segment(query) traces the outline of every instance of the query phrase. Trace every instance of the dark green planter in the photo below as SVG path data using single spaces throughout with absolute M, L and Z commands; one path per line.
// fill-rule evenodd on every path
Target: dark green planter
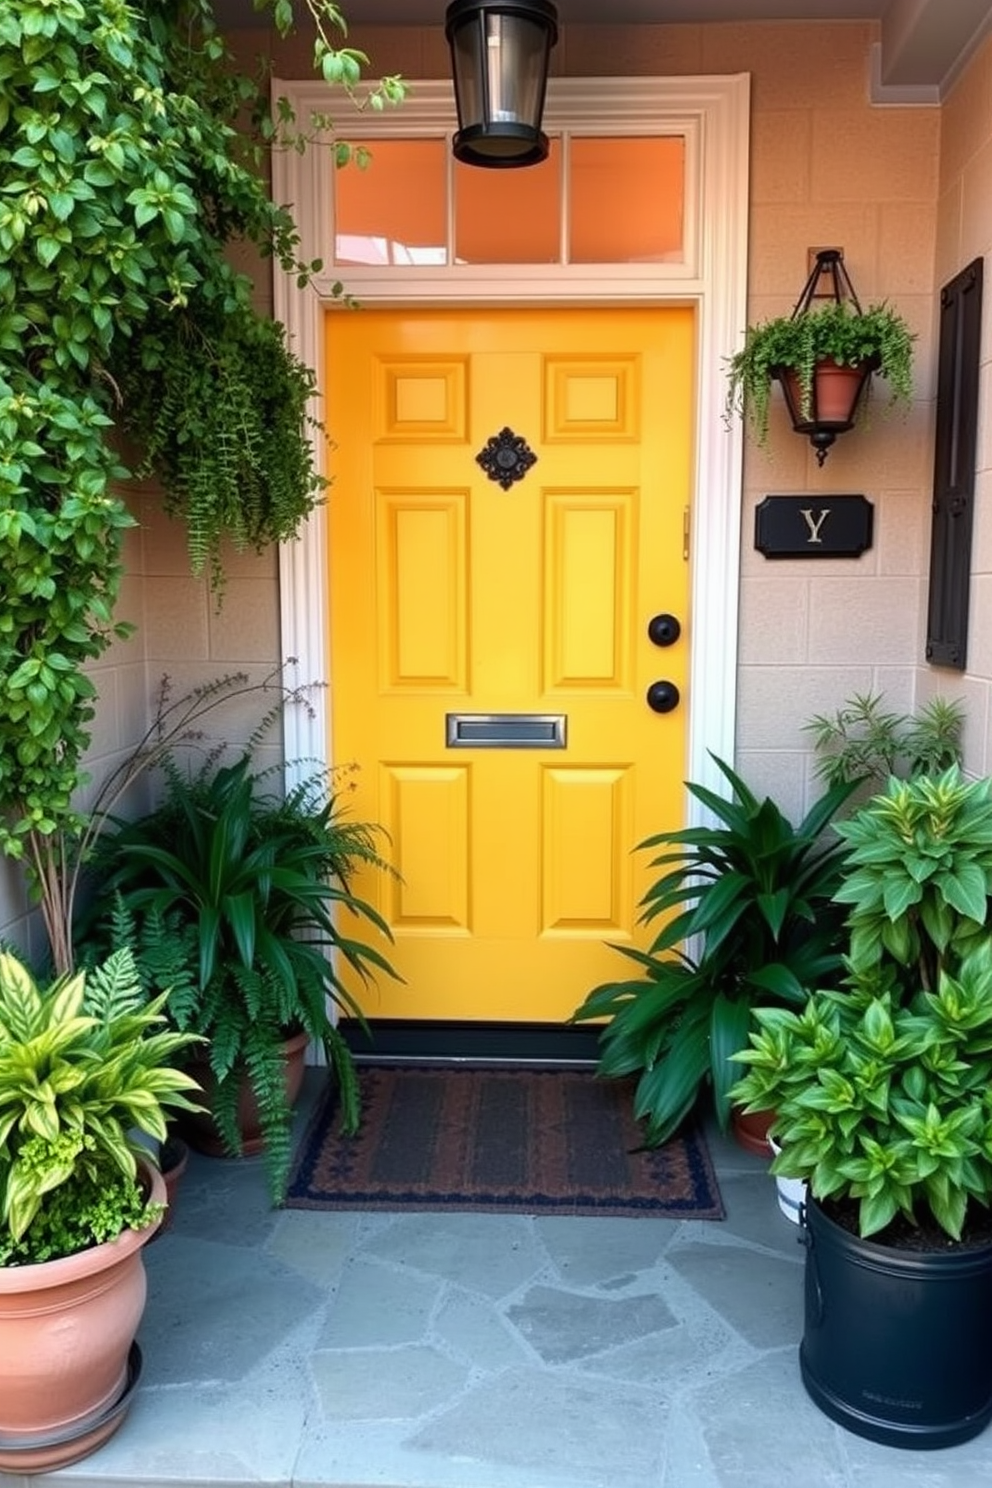
M 992 1418 L 992 1243 L 976 1247 L 952 1246 L 942 1252 L 916 1252 L 887 1246 L 853 1235 L 829 1218 L 813 1200 L 803 1210 L 803 1237 L 807 1248 L 805 1282 L 805 1325 L 800 1357 L 803 1382 L 812 1399 L 831 1418 L 854 1433 L 886 1445 L 916 1449 L 948 1447 L 976 1436 Z

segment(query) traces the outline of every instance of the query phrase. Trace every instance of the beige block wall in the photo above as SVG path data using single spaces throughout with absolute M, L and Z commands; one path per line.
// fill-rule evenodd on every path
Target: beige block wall
M 992 520 L 988 511 L 992 492 L 992 419 L 989 414 L 988 383 L 992 361 L 992 285 L 989 281 L 989 256 L 992 251 L 992 41 L 988 41 L 973 59 L 947 99 L 942 111 L 942 131 L 939 167 L 935 283 L 938 289 L 978 256 L 985 260 L 984 306 L 968 646 L 968 665 L 965 675 L 943 669 L 921 668 L 916 684 L 921 698 L 941 690 L 963 698 L 967 714 L 965 744 L 967 769 L 977 774 L 992 774 Z

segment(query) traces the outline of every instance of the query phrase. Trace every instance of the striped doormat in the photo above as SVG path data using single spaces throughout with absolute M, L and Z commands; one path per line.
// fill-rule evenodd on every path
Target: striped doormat
M 362 1123 L 357 1136 L 342 1136 L 332 1087 L 326 1091 L 295 1153 L 285 1206 L 312 1210 L 383 1209 L 508 1212 L 547 1215 L 722 1219 L 725 1214 L 703 1133 L 690 1125 L 660 1149 L 640 1150 L 642 1131 L 631 1115 L 632 1084 L 597 1080 L 589 1070 L 457 1065 L 361 1065 Z

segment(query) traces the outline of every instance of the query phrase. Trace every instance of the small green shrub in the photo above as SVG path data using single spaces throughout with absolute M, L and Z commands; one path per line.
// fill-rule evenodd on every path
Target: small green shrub
M 731 1094 L 750 1108 L 776 1111 L 772 1133 L 782 1146 L 772 1171 L 808 1181 L 815 1199 L 855 1204 L 862 1235 L 884 1232 L 898 1217 L 916 1226 L 931 1217 L 953 1239 L 961 1238 L 971 1206 L 988 1207 L 992 1202 L 992 938 L 989 924 L 992 889 L 992 780 L 966 780 L 955 765 L 941 776 L 892 781 L 838 829 L 848 844 L 837 902 L 848 907 L 849 941 L 844 989 L 817 989 L 803 1010 L 757 1008 L 749 1049 L 732 1056 L 749 1068 Z
M 803 728 L 812 735 L 817 755 L 816 774 L 829 785 L 844 781 L 881 788 L 889 776 L 911 776 L 942 773 L 953 764 L 961 764 L 964 708 L 960 701 L 938 697 L 930 698 L 916 713 L 904 714 L 888 711 L 880 694 L 855 694 L 833 713 L 814 716 Z

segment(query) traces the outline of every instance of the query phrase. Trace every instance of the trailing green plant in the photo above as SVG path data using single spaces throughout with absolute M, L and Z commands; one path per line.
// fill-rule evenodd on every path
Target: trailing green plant
M 890 781 L 888 787 L 838 827 L 848 845 L 837 903 L 848 906 L 849 940 L 844 990 L 818 989 L 798 1015 L 778 1008 L 758 1009 L 750 1049 L 735 1056 L 749 1070 L 731 1093 L 751 1109 L 775 1109 L 772 1132 L 782 1147 L 772 1171 L 807 1181 L 816 1200 L 853 1207 L 863 1236 L 887 1231 L 899 1220 L 914 1226 L 934 1221 L 949 1237 L 960 1239 L 973 1207 L 992 1203 L 992 937 L 988 924 L 992 878 L 992 781 L 965 779 L 956 765 L 940 776 Z
M 888 382 L 889 405 L 911 402 L 913 389 L 912 372 L 914 336 L 903 317 L 887 303 L 875 304 L 862 311 L 846 299 L 793 316 L 773 318 L 746 328 L 744 346 L 728 360 L 728 383 L 725 408 L 728 421 L 738 415 L 750 425 L 760 446 L 767 444 L 772 384 L 787 370 L 797 374 L 802 417 L 810 417 L 815 364 L 828 358 L 843 366 L 857 366 L 867 363 Z
M 840 974 L 842 961 L 836 944 L 844 913 L 831 901 L 838 884 L 842 845 L 823 841 L 824 831 L 850 793 L 850 785 L 839 784 L 826 793 L 795 828 L 770 798 L 759 800 L 727 763 L 714 759 L 732 789 L 730 800 L 692 782 L 687 787 L 717 824 L 657 834 L 639 845 L 641 850 L 668 849 L 650 861 L 661 872 L 641 902 L 641 923 L 664 920 L 647 952 L 624 944 L 614 947 L 642 968 L 639 978 L 606 983 L 592 990 L 571 1020 L 608 1019 L 600 1035 L 599 1074 L 605 1077 L 638 1076 L 634 1107 L 649 1147 L 667 1141 L 709 1084 L 722 1126 L 730 1112 L 730 1088 L 738 1073 L 728 1060 L 747 1043 L 753 1006 L 770 997 L 781 1004 L 802 1005 L 811 987 Z
M 25 964 L 9 952 L 0 952 L 0 1266 L 41 1263 L 111 1239 L 127 1227 L 140 1227 L 158 1216 L 138 1186 L 136 1156 L 142 1152 L 136 1132 L 162 1141 L 166 1134 L 165 1110 L 196 1110 L 188 1094 L 196 1085 L 176 1064 L 196 1036 L 166 1027 L 164 995 L 146 1002 L 130 952 L 123 949 L 90 971 L 40 987 Z
M 103 896 L 114 895 L 116 906 L 96 943 L 131 943 L 148 992 L 168 991 L 168 1014 L 178 1028 L 205 1035 L 216 1089 L 211 1111 L 228 1150 L 240 1152 L 237 1109 L 240 1080 L 246 1071 L 258 1102 L 272 1201 L 281 1202 L 290 1158 L 291 1113 L 286 1097 L 283 1046 L 288 1035 L 302 1031 L 321 1046 L 337 1078 L 344 1128 L 354 1132 L 359 1120 L 358 1086 L 350 1049 L 328 1010 L 328 1002 L 368 1031 L 361 1008 L 350 987 L 367 983 L 375 974 L 396 975 L 382 951 L 360 931 L 387 942 L 391 933 L 377 910 L 350 890 L 351 871 L 359 863 L 389 869 L 377 848 L 375 827 L 348 818 L 342 795 L 325 773 L 310 776 L 283 797 L 270 793 L 247 752 L 230 764 L 219 763 L 211 753 L 196 773 L 187 775 L 176 760 L 166 759 L 167 784 L 164 802 L 147 816 L 121 823 L 101 841 L 94 861 Z
M 321 498 L 323 483 L 310 453 L 312 373 L 288 346 L 284 330 L 254 312 L 251 281 L 228 261 L 227 245 L 244 240 L 305 287 L 320 261 L 302 262 L 293 215 L 270 198 L 263 158 L 270 147 L 305 147 L 309 139 L 329 140 L 337 160 L 349 155 L 328 118 L 296 124 L 284 103 L 270 104 L 267 78 L 238 71 L 218 31 L 211 0 L 7 0 L 0 11 L 0 564 L 6 580 L 0 630 L 0 849 L 25 862 L 36 885 L 59 872 L 53 834 L 80 827 L 72 810 L 93 715 L 93 689 L 84 669 L 129 629 L 117 620 L 123 533 L 131 521 L 117 485 L 127 475 L 117 454 L 122 426 L 165 489 L 168 505 L 189 522 L 191 559 L 218 578 L 221 537 L 254 546 L 287 537 Z M 301 13 L 313 24 L 315 69 L 357 106 L 380 108 L 403 97 L 403 84 L 393 77 L 362 93 L 363 53 L 333 44 L 345 20 L 332 0 L 255 0 L 284 36 Z
M 815 715 L 803 728 L 813 736 L 817 757 L 816 774 L 830 785 L 843 781 L 872 785 L 876 789 L 883 787 L 888 777 L 941 773 L 952 765 L 962 763 L 963 704 L 957 700 L 933 696 L 914 714 L 900 714 L 885 709 L 883 698 L 875 693 L 855 694 L 832 714 Z

